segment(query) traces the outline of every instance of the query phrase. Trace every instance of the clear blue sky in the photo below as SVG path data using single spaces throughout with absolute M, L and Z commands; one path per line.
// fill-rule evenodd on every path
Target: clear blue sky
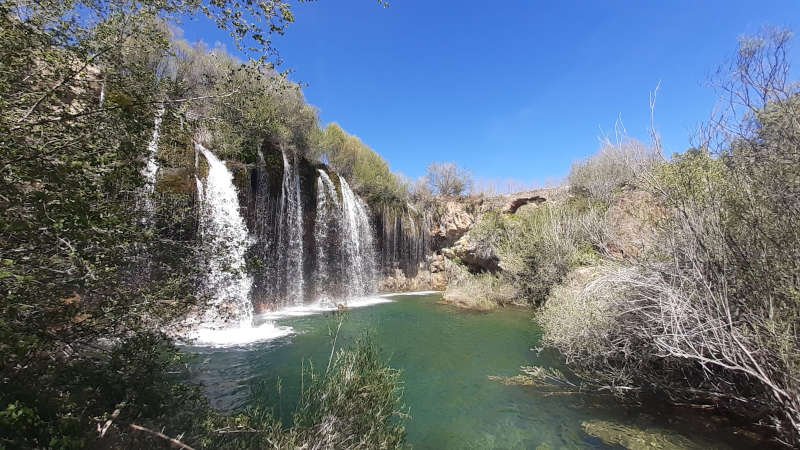
M 490 2 L 482 1 L 394 0 L 386 10 L 372 0 L 321 0 L 296 6 L 296 23 L 275 43 L 294 79 L 309 84 L 305 91 L 308 101 L 319 108 L 323 124 L 335 121 L 379 152 L 395 171 L 414 178 L 420 176 L 431 161 L 454 161 L 472 171 L 478 178 L 532 183 L 565 177 L 572 162 L 596 152 L 601 132 L 613 133 L 614 121 L 620 116 L 631 136 L 647 139 L 648 94 L 661 81 L 656 114 L 657 125 L 668 153 L 685 150 L 697 125 L 708 117 L 717 96 L 706 84 L 713 70 L 735 52 L 738 36 L 755 32 L 765 25 L 787 26 L 800 32 L 800 1 L 556 1 L 540 2 L 517 0 Z M 201 21 L 182 23 L 186 39 L 227 43 L 226 36 Z M 793 46 L 793 58 L 800 66 L 800 36 Z

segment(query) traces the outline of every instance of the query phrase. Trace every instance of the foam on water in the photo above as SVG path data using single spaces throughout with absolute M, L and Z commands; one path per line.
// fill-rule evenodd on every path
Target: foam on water
M 316 302 L 299 306 L 288 307 L 259 315 L 258 319 L 273 320 L 290 317 L 300 317 L 338 310 L 337 304 L 326 300 L 322 300 Z M 365 307 L 380 304 L 393 302 L 393 300 L 379 296 L 375 297 L 364 297 L 349 299 L 342 304 L 348 309 Z
M 314 315 L 338 310 L 337 304 L 326 300 L 321 300 L 307 305 L 286 307 L 276 311 L 257 315 L 255 319 L 267 321 L 260 325 L 250 327 L 246 326 L 231 328 L 213 328 L 203 327 L 195 328 L 184 337 L 185 343 L 193 346 L 221 348 L 245 346 L 277 339 L 295 333 L 291 327 L 276 325 L 273 320 Z M 384 296 L 354 298 L 346 301 L 346 309 L 359 308 L 394 302 Z
M 230 347 L 243 346 L 271 340 L 289 335 L 295 331 L 290 327 L 282 326 L 278 326 L 271 322 L 267 322 L 259 326 L 247 327 L 213 329 L 209 328 L 201 328 L 193 330 L 187 337 L 187 343 L 197 346 L 208 347 Z

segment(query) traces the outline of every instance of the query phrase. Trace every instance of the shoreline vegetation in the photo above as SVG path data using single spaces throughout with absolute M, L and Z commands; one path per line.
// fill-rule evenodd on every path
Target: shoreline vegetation
M 289 4 L 279 0 L 232 1 L 31 2 L 13 0 L 0 3 L 0 203 L 5 218 L 0 226 L 0 359 L 0 448 L 138 448 L 149 446 L 192 448 L 394 448 L 403 446 L 409 413 L 401 398 L 402 376 L 366 337 L 339 349 L 333 333 L 330 358 L 303 371 L 304 388 L 290 425 L 279 422 L 271 411 L 255 409 L 228 416 L 213 410 L 199 388 L 182 380 L 188 362 L 163 329 L 208 306 L 210 299 L 195 288 L 202 283 L 193 179 L 207 168 L 195 159 L 194 143 L 201 140 L 232 165 L 280 166 L 277 158 L 263 161 L 262 148 L 279 148 L 341 175 L 374 212 L 383 212 L 413 237 L 402 257 L 425 269 L 389 285 L 443 290 L 444 302 L 482 312 L 508 305 L 528 307 L 544 331 L 543 344 L 564 356 L 570 375 L 527 366 L 510 382 L 575 391 L 609 393 L 626 402 L 653 395 L 666 403 L 730 414 L 768 431 L 773 442 L 789 447 L 800 445 L 800 101 L 797 83 L 788 79 L 790 31 L 774 30 L 740 40 L 737 52 L 714 81 L 726 101 L 683 154 L 663 155 L 654 120 L 649 144 L 629 138 L 621 128 L 615 141 L 606 140 L 598 154 L 574 165 L 565 186 L 503 197 L 477 192 L 468 173 L 451 163 L 430 165 L 427 177 L 413 182 L 393 173 L 378 153 L 334 123 L 322 128 L 316 109 L 305 101 L 301 88 L 278 70 L 270 35 L 281 34 L 295 20 Z M 220 48 L 192 45 L 178 38 L 173 27 L 181 16 L 205 15 L 232 35 L 240 50 L 253 59 L 243 63 Z M 587 423 L 585 432 L 636 449 L 637 431 L 606 435 L 617 425 Z M 154 140 L 158 164 L 175 178 L 150 185 L 143 175 Z M 265 263 L 250 257 L 247 268 Z
M 650 145 L 620 135 L 616 142 L 607 141 L 598 154 L 574 165 L 568 179 L 569 195 L 559 202 L 549 202 L 515 214 L 491 212 L 482 215 L 464 237 L 478 245 L 474 252 L 499 259 L 497 271 L 477 270 L 456 260 L 455 278 L 443 296 L 455 306 L 486 311 L 522 299 L 535 310 L 536 320 L 544 330 L 543 344 L 562 352 L 569 367 L 581 380 L 574 384 L 541 368 L 525 368 L 517 382 L 533 385 L 552 384 L 577 391 L 605 391 L 626 399 L 655 394 L 670 403 L 725 412 L 749 419 L 785 446 L 796 446 L 800 435 L 800 336 L 796 327 L 800 308 L 798 285 L 800 238 L 796 224 L 800 222 L 800 167 L 797 84 L 787 79 L 786 49 L 792 33 L 771 29 L 758 36 L 743 39 L 731 63 L 720 70 L 719 89 L 732 100 L 711 120 L 694 148 L 665 159 L 654 129 Z

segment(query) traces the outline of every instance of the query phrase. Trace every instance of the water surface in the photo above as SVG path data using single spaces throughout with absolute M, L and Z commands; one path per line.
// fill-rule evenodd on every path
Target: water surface
M 676 430 L 687 436 L 735 448 L 747 447 L 747 442 L 730 430 L 712 422 L 692 420 L 685 411 L 652 410 L 623 408 L 611 399 L 571 395 L 547 396 L 530 387 L 505 385 L 489 380 L 489 376 L 512 376 L 518 374 L 520 365 L 542 365 L 559 367 L 560 363 L 556 354 L 532 350 L 540 340 L 541 333 L 527 310 L 507 309 L 489 313 L 474 313 L 439 304 L 440 294 L 393 296 L 396 301 L 348 311 L 337 342 L 346 344 L 365 331 L 371 332 L 392 366 L 403 371 L 404 400 L 413 418 L 407 423 L 408 442 L 417 449 L 472 448 L 613 448 L 583 433 L 581 423 L 588 420 L 611 420 L 627 424 Z M 256 404 L 278 405 L 275 411 L 287 420 L 299 391 L 301 365 L 311 360 L 318 366 L 325 366 L 330 354 L 330 329 L 337 326 L 331 313 L 281 319 L 278 324 L 293 327 L 296 334 L 245 347 L 220 349 L 192 348 L 200 356 L 191 373 L 203 385 L 214 406 L 230 411 Z M 279 377 L 281 387 L 279 396 L 276 388 Z

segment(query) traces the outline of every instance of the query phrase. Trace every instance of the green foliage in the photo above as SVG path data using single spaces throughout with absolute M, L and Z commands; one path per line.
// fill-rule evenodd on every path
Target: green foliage
M 405 439 L 405 430 L 401 422 L 407 415 L 400 406 L 402 392 L 399 372 L 385 366 L 375 345 L 365 336 L 357 340 L 352 349 L 339 351 L 324 372 L 317 372 L 310 363 L 304 374 L 304 379 L 308 384 L 303 393 L 294 418 L 294 426 L 308 431 L 307 440 L 325 448 L 357 448 L 362 449 L 399 447 Z
M 532 305 L 542 305 L 552 288 L 562 282 L 569 272 L 574 268 L 597 263 L 607 238 L 603 215 L 604 209 L 594 205 L 583 196 L 573 200 L 545 204 L 532 208 L 526 208 L 512 215 L 494 212 L 486 213 L 466 236 L 472 245 L 471 251 L 480 259 L 487 259 L 492 256 L 499 259 L 499 271 L 495 274 L 484 273 L 472 274 L 458 267 L 451 268 L 450 272 L 455 271 L 444 298 L 454 303 L 475 309 L 490 309 L 499 304 L 516 303 L 524 301 Z
M 367 200 L 371 206 L 396 206 L 405 201 L 407 194 L 406 188 L 390 170 L 389 166 L 381 157 L 358 138 L 347 133 L 338 124 L 332 123 L 324 131 L 321 138 L 320 151 L 315 156 L 328 164 L 339 173 L 350 181 L 354 190 Z
M 601 247 L 604 239 L 603 220 L 601 213 L 597 209 L 580 210 L 567 203 L 563 205 L 543 205 L 533 210 L 521 212 L 512 223 L 511 234 L 513 238 L 508 240 L 500 249 L 501 267 L 520 289 L 524 297 L 534 304 L 542 303 L 552 287 L 563 280 L 569 270 L 583 263 L 592 261 L 597 249 Z
M 727 170 L 722 160 L 713 157 L 709 151 L 701 149 L 690 149 L 684 153 L 674 155 L 670 163 L 661 165 L 654 171 L 655 185 L 661 189 L 661 193 L 672 207 L 688 201 L 700 203 L 707 202 L 726 190 Z
M 230 420 L 213 414 L 200 392 L 176 378 L 182 363 L 171 341 L 157 331 L 204 301 L 193 296 L 195 281 L 194 216 L 190 197 L 176 193 L 159 193 L 146 200 L 142 172 L 158 108 L 166 108 L 162 130 L 162 163 L 184 167 L 194 165 L 190 142 L 199 130 L 210 130 L 226 155 L 249 161 L 264 138 L 278 135 L 289 145 L 308 147 L 317 134 L 316 114 L 304 101 L 297 87 L 261 65 L 243 67 L 228 56 L 210 57 L 205 51 L 174 42 L 162 18 L 195 13 L 197 6 L 244 39 L 256 31 L 223 1 L 205 5 L 192 2 L 10 2 L 0 3 L 0 205 L 5 215 L 0 225 L 0 443 L 1 448 L 85 448 L 96 444 L 100 430 L 108 423 L 102 447 L 139 448 L 165 444 L 163 438 L 130 428 L 133 424 L 199 442 L 218 443 L 215 426 Z M 257 9 L 250 19 L 263 19 L 270 32 L 279 32 L 293 18 L 283 1 L 257 1 L 244 7 Z M 280 427 L 272 424 L 275 435 L 287 440 L 293 435 Z
M 407 415 L 401 403 L 401 385 L 399 372 L 386 366 L 379 351 L 367 336 L 361 336 L 351 347 L 337 351 L 326 370 L 317 372 L 310 360 L 303 372 L 304 386 L 294 413 L 291 426 L 285 427 L 269 411 L 259 408 L 250 409 L 234 416 L 224 417 L 209 410 L 199 410 L 207 415 L 193 419 L 202 426 L 199 435 L 186 440 L 202 448 L 226 449 L 297 448 L 343 448 L 364 449 L 401 447 L 406 439 L 403 423 Z

